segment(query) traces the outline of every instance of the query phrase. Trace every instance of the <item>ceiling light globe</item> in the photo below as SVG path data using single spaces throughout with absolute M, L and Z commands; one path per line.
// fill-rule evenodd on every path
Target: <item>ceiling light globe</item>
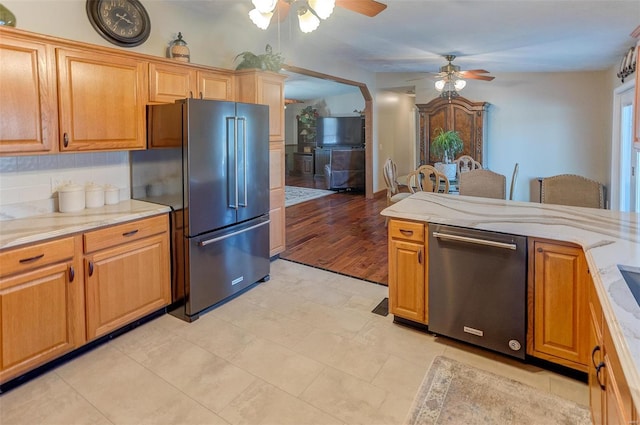
M 254 9 L 249 12 L 249 16 L 253 23 L 259 28 L 265 30 L 267 29 L 270 23 L 273 13 L 261 13 L 258 9 Z
M 264 14 L 272 12 L 275 8 L 278 0 L 252 0 L 252 2 L 256 9 L 260 12 Z
M 335 0 L 309 0 L 308 3 L 311 8 L 316 12 L 317 16 L 323 20 L 328 18 L 332 14 L 335 4 Z
M 444 80 L 439 80 L 435 82 L 435 86 L 436 90 L 440 92 L 444 89 L 445 85 L 446 84 Z
M 313 14 L 310 10 L 306 10 L 306 12 L 298 14 L 299 24 L 300 30 L 304 33 L 309 33 L 313 31 L 319 27 L 320 21 L 318 17 Z
M 454 86 L 456 91 L 462 90 L 466 85 L 466 81 L 461 79 L 459 79 L 454 82 Z

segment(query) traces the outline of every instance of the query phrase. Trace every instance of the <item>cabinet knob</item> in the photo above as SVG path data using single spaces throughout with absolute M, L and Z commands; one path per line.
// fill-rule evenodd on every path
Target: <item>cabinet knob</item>
M 92 276 L 94 271 L 94 265 L 93 261 L 89 261 L 89 266 L 88 264 L 89 272 L 89 276 Z
M 69 138 L 68 133 L 65 132 L 63 135 L 63 145 L 65 148 L 68 147 L 69 142 Z
M 543 251 L 543 249 L 541 248 L 537 248 L 537 252 L 542 253 Z
M 422 249 L 419 249 L 418 252 L 418 263 L 421 264 L 422 264 Z
M 75 273 L 74 267 L 72 266 L 70 266 L 69 269 L 69 281 L 70 283 L 74 281 Z

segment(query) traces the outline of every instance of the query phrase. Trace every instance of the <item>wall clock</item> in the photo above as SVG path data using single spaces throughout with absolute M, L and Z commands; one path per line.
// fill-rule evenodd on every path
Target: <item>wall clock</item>
M 145 9 L 139 0 L 87 0 L 86 5 L 86 9 L 89 21 L 97 32 L 104 38 L 113 44 L 124 47 L 132 47 L 140 45 L 146 41 L 150 33 L 150 19 Z

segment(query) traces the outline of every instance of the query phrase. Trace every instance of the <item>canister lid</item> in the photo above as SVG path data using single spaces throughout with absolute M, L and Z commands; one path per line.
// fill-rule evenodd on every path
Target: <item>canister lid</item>
M 78 184 L 69 183 L 59 187 L 57 192 L 72 192 L 83 191 L 84 187 Z
M 85 190 L 88 192 L 102 191 L 104 190 L 102 186 L 92 183 L 90 183 L 85 186 Z

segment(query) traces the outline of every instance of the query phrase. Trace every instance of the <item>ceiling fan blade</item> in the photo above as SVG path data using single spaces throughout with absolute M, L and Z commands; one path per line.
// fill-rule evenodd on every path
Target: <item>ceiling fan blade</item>
M 459 71 L 464 74 L 465 73 L 485 73 L 485 74 L 489 73 L 489 71 L 481 69 L 474 69 L 476 70 L 471 70 Z
M 283 0 L 279 0 L 277 4 L 276 10 L 274 12 L 275 18 L 279 20 L 279 22 L 283 22 L 286 18 L 289 12 L 290 8 L 290 3 L 287 2 Z
M 472 74 L 468 74 L 461 76 L 465 79 L 474 79 L 486 81 L 491 81 L 496 77 L 492 76 L 488 76 Z
M 358 13 L 371 17 L 375 16 L 387 8 L 387 5 L 374 0 L 336 0 L 335 5 L 352 11 Z

